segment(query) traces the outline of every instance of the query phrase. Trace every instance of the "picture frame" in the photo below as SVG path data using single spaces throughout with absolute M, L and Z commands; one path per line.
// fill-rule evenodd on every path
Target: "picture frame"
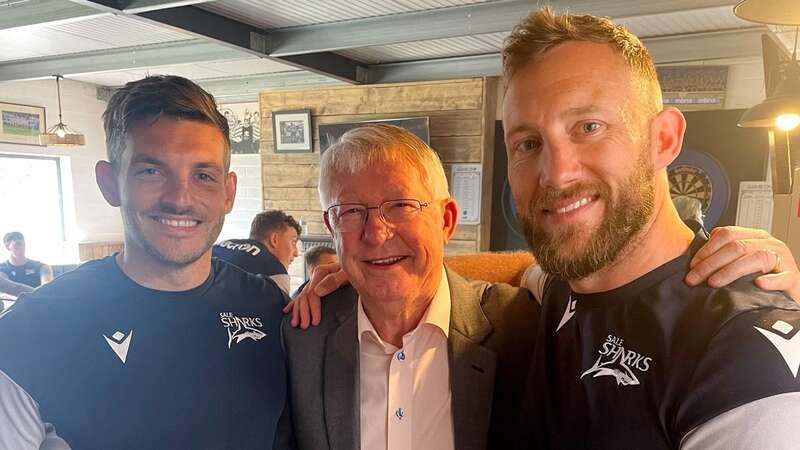
M 260 151 L 261 129 L 261 120 L 258 102 L 250 102 L 246 103 L 235 103 L 218 105 L 218 109 L 228 121 L 231 150 L 232 154 L 258 154 Z
M 371 119 L 357 122 L 349 122 L 326 124 L 320 124 L 318 131 L 320 154 L 323 154 L 328 148 L 339 140 L 343 134 L 350 130 L 370 124 L 383 123 L 381 124 L 393 125 L 407 130 L 414 134 L 430 146 L 430 120 L 428 116 L 422 116 L 420 117 Z
M 313 151 L 313 132 L 311 126 L 311 109 L 304 110 L 276 111 L 272 112 L 273 124 L 273 132 L 274 148 L 276 153 L 309 153 Z
M 0 143 L 6 143 L 27 145 L 44 146 L 40 141 L 39 135 L 46 132 L 46 116 L 44 107 L 6 102 L 0 102 Z

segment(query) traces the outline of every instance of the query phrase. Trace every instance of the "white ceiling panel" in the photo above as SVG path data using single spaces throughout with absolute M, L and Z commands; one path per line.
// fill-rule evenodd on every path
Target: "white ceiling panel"
M 105 86 L 122 86 L 128 82 L 140 79 L 146 76 L 146 72 L 135 70 L 128 70 L 126 71 L 103 72 L 71 76 L 70 79 Z
M 369 64 L 375 64 L 426 59 L 493 53 L 500 52 L 503 41 L 508 34 L 507 32 L 487 34 L 407 43 L 384 46 L 359 48 L 338 52 L 344 56 Z
M 48 29 L 108 44 L 113 47 L 124 47 L 169 42 L 192 39 L 192 35 L 178 31 L 174 31 L 165 27 L 128 17 L 116 15 L 111 15 L 63 24 L 47 26 Z
M 191 39 L 192 36 L 123 16 L 108 15 L 53 25 L 36 25 L 0 30 L 0 61 L 51 56 L 106 49 L 161 43 Z
M 305 0 L 285 1 L 263 0 L 220 0 L 200 5 L 201 8 L 265 29 L 269 29 L 318 24 L 403 13 L 487 2 L 497 0 L 385 0 L 381 1 L 369 0 Z
M 253 57 L 235 60 L 173 65 L 154 66 L 144 69 L 93 73 L 73 76 L 69 78 L 105 86 L 118 86 L 130 81 L 136 80 L 149 75 L 175 75 L 197 80 L 237 76 L 244 76 L 280 72 L 293 71 L 292 67 L 266 60 Z
M 642 37 L 660 36 L 702 32 L 755 26 L 755 24 L 741 20 L 733 14 L 733 8 L 728 6 L 693 10 L 662 14 L 618 19 L 614 21 L 623 24 L 637 36 Z
M 4 61 L 57 55 L 62 54 L 105 49 L 110 48 L 111 44 L 42 27 L 31 26 L 28 27 L 0 30 L 0 61 Z

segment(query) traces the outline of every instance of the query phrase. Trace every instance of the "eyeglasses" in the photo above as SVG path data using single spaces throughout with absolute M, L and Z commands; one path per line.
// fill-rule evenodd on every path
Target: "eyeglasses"
M 359 203 L 344 203 L 331 206 L 324 213 L 331 227 L 341 232 L 348 232 L 361 231 L 368 217 L 369 210 L 375 209 L 379 211 L 379 217 L 388 225 L 395 225 L 410 221 L 417 216 L 422 209 L 429 206 L 431 202 L 424 202 L 414 199 L 397 199 L 385 201 L 378 206 L 369 207 Z

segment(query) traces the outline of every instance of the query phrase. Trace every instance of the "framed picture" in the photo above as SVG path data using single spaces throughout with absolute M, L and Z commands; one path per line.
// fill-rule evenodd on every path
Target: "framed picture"
M 41 146 L 38 136 L 46 131 L 45 108 L 43 107 L 0 102 L 0 142 L 17 144 L 34 145 Z
M 273 132 L 275 148 L 276 152 L 290 153 L 295 152 L 311 152 L 313 147 L 311 123 L 311 113 L 309 109 L 303 110 L 273 112 Z
M 386 119 L 377 119 L 359 122 L 340 123 L 330 124 L 321 124 L 319 128 L 320 152 L 322 154 L 332 145 L 337 142 L 339 138 L 348 131 L 368 124 L 377 123 L 381 123 L 389 125 L 394 125 L 405 129 L 411 132 L 428 144 L 430 144 L 429 117 L 416 117 L 412 118 Z
M 230 133 L 231 149 L 233 154 L 258 154 L 261 135 L 261 123 L 259 111 L 259 105 L 256 101 L 252 103 L 240 103 L 219 105 L 218 109 L 228 121 Z

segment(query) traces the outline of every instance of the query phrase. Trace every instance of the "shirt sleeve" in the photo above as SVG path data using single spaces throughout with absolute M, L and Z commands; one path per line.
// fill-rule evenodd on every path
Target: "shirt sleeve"
M 290 291 L 290 276 L 287 274 L 278 274 L 269 276 L 287 296 Z
M 4 373 L 0 370 L 0 448 L 6 449 L 33 450 L 39 449 L 45 438 L 45 426 L 40 417 L 38 406 L 29 394 Z
M 524 272 L 521 278 L 520 287 L 527 288 L 533 295 L 536 300 L 541 304 L 547 279 L 547 275 L 539 265 L 535 263 L 529 266 Z
M 749 450 L 753 449 L 792 450 L 797 448 L 797 436 L 800 423 L 800 393 L 795 392 L 773 396 L 745 404 L 722 414 L 695 428 L 684 438 L 680 450 Z
M 706 442 L 704 436 L 717 429 L 715 424 L 733 420 L 749 432 L 755 426 L 770 427 L 769 421 L 755 420 L 743 424 L 743 420 L 752 420 L 754 416 L 750 411 L 788 398 L 797 398 L 800 386 L 797 376 L 800 368 L 800 311 L 790 309 L 760 308 L 740 313 L 723 324 L 709 343 L 702 357 L 694 368 L 689 384 L 679 400 L 675 422 L 676 441 L 685 441 L 686 446 L 699 442 Z M 776 433 L 768 445 L 759 444 L 755 447 L 730 446 L 724 448 L 797 448 L 797 430 L 790 435 Z M 794 419 L 794 429 L 800 427 L 800 401 L 789 413 Z M 687 340 L 692 338 L 692 330 L 684 330 Z M 700 446 L 695 448 L 712 448 Z

